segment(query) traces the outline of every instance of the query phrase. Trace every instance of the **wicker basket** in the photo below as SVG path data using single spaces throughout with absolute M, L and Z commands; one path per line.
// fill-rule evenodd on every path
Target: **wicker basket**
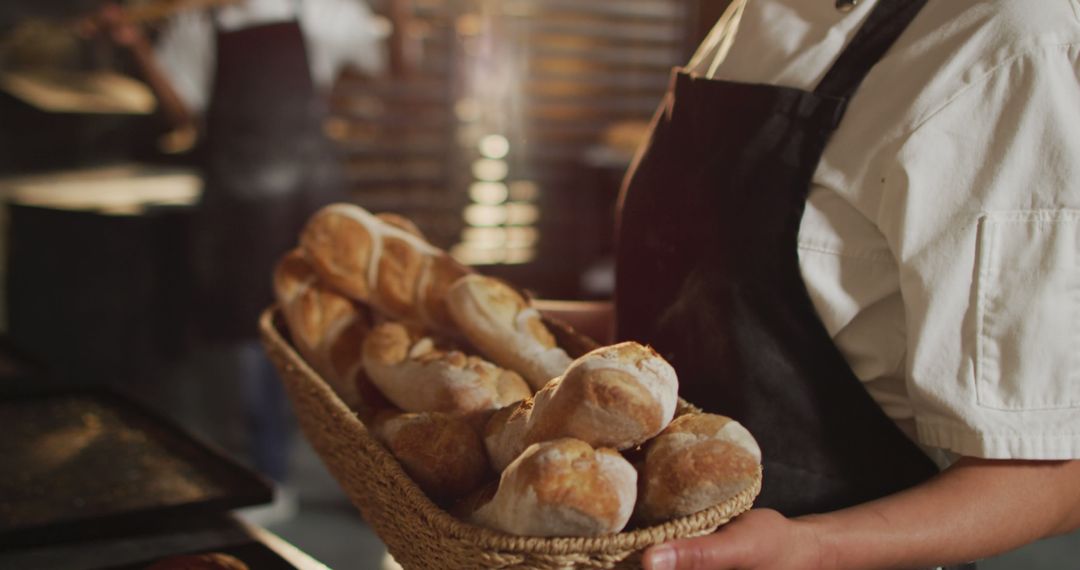
M 259 322 L 262 338 L 272 361 L 280 372 L 303 433 L 364 518 L 385 543 L 390 553 L 403 567 L 412 569 L 509 568 L 551 569 L 560 568 L 639 568 L 643 549 L 671 539 L 706 535 L 750 507 L 760 488 L 760 475 L 754 485 L 725 503 L 695 514 L 654 526 L 597 538 L 542 538 L 514 536 L 481 528 L 458 520 L 433 503 L 404 472 L 400 465 L 328 386 L 300 357 L 281 332 L 285 330 L 278 311 L 273 307 L 265 311 Z M 693 408 L 682 402 L 682 412 Z

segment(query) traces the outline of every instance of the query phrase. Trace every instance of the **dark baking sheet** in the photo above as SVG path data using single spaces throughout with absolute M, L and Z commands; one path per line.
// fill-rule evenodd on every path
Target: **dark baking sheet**
M 273 496 L 270 484 L 258 475 L 191 437 L 184 430 L 118 394 L 98 387 L 0 396 L 0 529 L 0 546 L 48 543 L 107 531 L 111 527 L 136 524 L 141 520 L 158 522 L 162 517 L 198 515 L 269 502 Z
M 217 553 L 227 554 L 235 558 L 252 570 L 297 570 L 295 566 L 283 558 L 271 549 L 261 543 L 253 542 L 247 544 L 231 546 L 210 551 L 199 551 L 188 554 L 195 555 Z M 136 564 L 111 567 L 104 570 L 143 570 L 173 556 L 167 556 L 161 558 L 144 561 Z M 182 567 L 176 565 L 176 570 Z

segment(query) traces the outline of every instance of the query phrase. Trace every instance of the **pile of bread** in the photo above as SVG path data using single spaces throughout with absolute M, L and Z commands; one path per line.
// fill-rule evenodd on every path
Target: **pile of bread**
M 760 451 L 752 436 L 740 424 L 723 416 L 693 413 L 676 417 L 678 383 L 674 369 L 649 347 L 630 342 L 597 348 L 574 359 L 564 351 L 527 297 L 503 282 L 473 272 L 427 242 L 408 220 L 391 215 L 374 215 L 352 204 L 333 204 L 314 214 L 300 235 L 299 246 L 280 261 L 274 273 L 275 292 L 295 347 L 394 455 L 406 471 L 431 498 L 472 523 L 510 533 L 529 536 L 594 536 L 619 532 L 629 524 L 648 525 L 696 512 L 727 500 L 752 485 L 759 473 Z

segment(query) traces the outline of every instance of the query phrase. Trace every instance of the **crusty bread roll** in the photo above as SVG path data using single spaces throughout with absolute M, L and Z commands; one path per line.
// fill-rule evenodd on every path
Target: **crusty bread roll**
M 392 218 L 387 222 L 352 204 L 338 203 L 324 207 L 310 218 L 301 233 L 300 244 L 318 274 L 332 286 L 351 298 L 364 302 L 391 318 L 417 322 L 443 332 L 454 331 L 454 324 L 446 308 L 445 294 L 451 283 L 469 272 L 467 268 L 417 235 L 417 231 Z
M 677 404 L 678 383 L 674 369 L 651 348 L 634 342 L 624 342 L 594 350 L 576 359 L 562 376 L 551 381 L 531 398 L 510 409 L 501 410 L 492 416 L 485 431 L 485 445 L 496 470 L 501 470 L 531 444 L 563 437 L 580 439 L 596 447 L 609 447 L 621 450 L 639 445 L 660 432 L 672 420 Z
M 687 414 L 676 418 L 660 435 L 646 443 L 644 462 L 639 465 L 639 498 L 636 509 L 636 516 L 643 524 L 652 524 L 691 514 L 728 500 L 750 487 L 754 483 L 760 468 L 761 452 L 753 436 L 739 423 L 729 418 L 713 414 Z
M 540 314 L 526 299 L 510 286 L 494 278 L 473 274 L 459 279 L 452 284 L 447 294 L 447 306 L 454 321 L 465 336 L 483 355 L 499 365 L 517 372 L 523 376 L 535 390 L 539 390 L 550 380 L 562 374 L 572 360 L 556 343 L 554 337 L 541 321 Z
M 362 381 L 361 342 L 370 329 L 370 321 L 364 310 L 349 299 L 335 292 L 319 279 L 301 250 L 294 249 L 283 256 L 275 268 L 273 278 L 275 294 L 295 346 L 304 358 L 331 386 L 347 405 L 355 407 L 361 399 L 360 385 Z
M 435 412 L 413 413 L 401 413 L 383 412 L 373 421 L 373 432 L 400 462 L 407 473 L 433 500 L 440 501 L 464 497 L 495 476 L 490 469 L 479 433 L 472 421 L 464 416 Z
M 498 367 L 478 357 L 439 347 L 432 337 L 420 336 L 412 329 L 399 322 L 388 321 L 377 325 L 366 337 L 362 346 L 364 367 L 373 384 L 393 403 L 403 410 L 412 412 L 435 411 L 464 413 L 501 408 L 529 397 L 531 392 L 526 382 L 516 373 Z
M 593 448 L 580 440 L 565 438 L 532 445 L 503 471 L 493 499 L 476 510 L 471 519 L 475 524 L 517 535 L 548 537 L 554 536 L 571 537 L 599 536 L 618 532 L 624 528 L 632 513 L 636 496 L 637 474 L 633 466 L 614 450 Z

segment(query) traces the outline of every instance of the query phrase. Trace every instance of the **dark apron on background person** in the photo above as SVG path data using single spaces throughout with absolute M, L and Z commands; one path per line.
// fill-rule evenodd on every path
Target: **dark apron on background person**
M 651 344 L 672 363 L 679 375 L 681 396 L 699 407 L 736 418 L 755 435 L 763 451 L 764 482 L 756 506 L 774 508 L 789 516 L 834 510 L 881 497 L 923 482 L 937 473 L 937 467 L 882 411 L 852 371 L 826 331 L 809 298 L 798 264 L 797 236 L 813 174 L 849 100 L 868 72 L 916 15 L 926 0 L 881 0 L 815 91 L 699 78 L 679 70 L 656 118 L 651 140 L 635 164 L 622 194 L 618 238 L 616 305 L 618 337 Z
M 193 220 L 194 256 L 198 329 L 204 338 L 220 342 L 255 339 L 258 314 L 272 302 L 271 271 L 278 258 L 297 243 L 298 234 L 308 216 L 322 205 L 344 198 L 338 161 L 321 129 L 326 109 L 313 84 L 304 39 L 297 20 L 217 32 L 217 63 L 207 115 L 204 167 L 205 192 Z

